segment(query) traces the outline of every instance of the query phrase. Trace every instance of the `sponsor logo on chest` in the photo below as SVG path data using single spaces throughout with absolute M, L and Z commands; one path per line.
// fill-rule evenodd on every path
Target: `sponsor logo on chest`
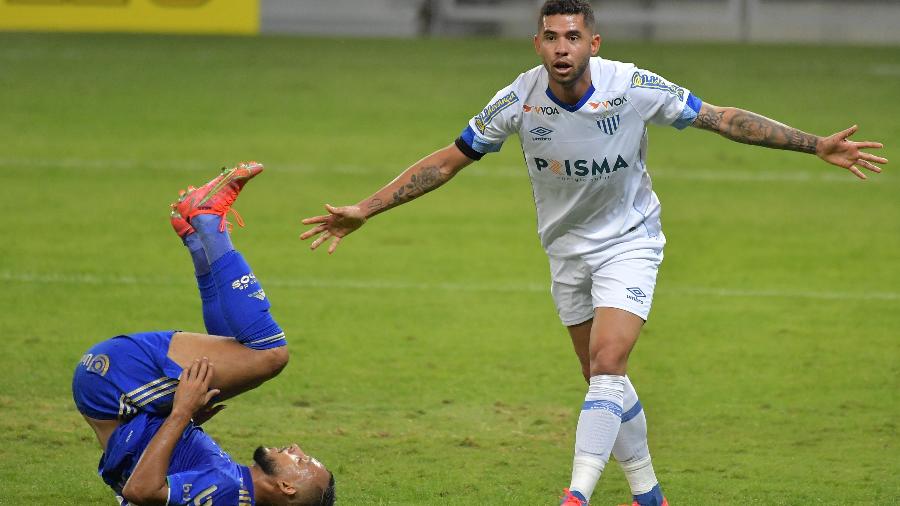
M 621 155 L 617 155 L 615 159 L 611 162 L 609 158 L 605 157 L 600 160 L 596 159 L 588 160 L 583 159 L 573 160 L 566 159 L 562 160 L 548 159 L 536 157 L 534 159 L 535 168 L 539 172 L 546 170 L 558 176 L 581 177 L 591 177 L 607 175 L 630 166 Z
M 549 116 L 559 115 L 560 113 L 559 109 L 555 106 L 540 106 L 525 104 L 523 104 L 523 112 L 527 114 L 532 114 L 536 115 Z
M 612 108 L 620 107 L 629 101 L 625 95 L 606 100 L 589 101 L 588 105 L 592 111 L 597 112 L 609 111 Z

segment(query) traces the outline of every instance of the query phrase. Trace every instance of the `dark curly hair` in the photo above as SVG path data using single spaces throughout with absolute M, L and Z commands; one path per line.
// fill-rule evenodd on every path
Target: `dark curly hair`
M 579 14 L 583 15 L 584 23 L 589 30 L 594 31 L 595 19 L 593 9 L 590 3 L 586 0 L 546 0 L 540 10 L 538 21 L 539 27 L 544 16 L 557 15 L 561 14 L 566 15 L 575 15 Z

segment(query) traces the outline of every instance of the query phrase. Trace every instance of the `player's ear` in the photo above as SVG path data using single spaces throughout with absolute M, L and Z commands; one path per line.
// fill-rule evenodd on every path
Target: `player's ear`
M 279 480 L 278 483 L 279 490 L 286 496 L 292 496 L 296 494 L 297 490 L 293 485 L 288 482 L 283 480 Z
M 602 40 L 600 34 L 594 33 L 591 40 L 591 52 L 592 56 L 597 56 Z
M 540 55 L 540 47 L 539 34 L 535 34 L 533 38 L 534 46 L 535 50 L 538 55 Z

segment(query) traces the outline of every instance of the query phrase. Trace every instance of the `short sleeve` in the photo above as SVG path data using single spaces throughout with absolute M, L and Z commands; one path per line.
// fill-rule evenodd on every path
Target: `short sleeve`
M 167 476 L 169 490 L 167 506 L 176 506 L 200 504 L 235 504 L 240 484 L 233 478 L 212 467 L 203 470 L 192 470 L 174 474 Z
M 521 120 L 521 109 L 520 99 L 513 84 L 499 91 L 482 111 L 473 117 L 456 140 L 456 144 L 465 155 L 475 160 L 479 160 L 484 154 L 499 151 L 507 137 L 517 131 L 518 125 Z
M 670 82 L 656 74 L 645 70 L 637 69 L 632 74 L 628 90 L 629 102 L 634 106 L 645 122 L 661 125 L 670 125 L 678 129 L 683 129 L 690 125 L 698 115 L 702 101 L 688 90 Z

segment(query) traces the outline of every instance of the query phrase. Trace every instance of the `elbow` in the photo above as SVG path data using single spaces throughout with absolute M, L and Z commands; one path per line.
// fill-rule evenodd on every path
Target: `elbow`
M 139 484 L 130 478 L 123 488 L 121 493 L 123 498 L 127 500 L 129 504 L 137 506 L 165 506 L 168 499 L 168 492 L 161 489 L 153 490 Z

